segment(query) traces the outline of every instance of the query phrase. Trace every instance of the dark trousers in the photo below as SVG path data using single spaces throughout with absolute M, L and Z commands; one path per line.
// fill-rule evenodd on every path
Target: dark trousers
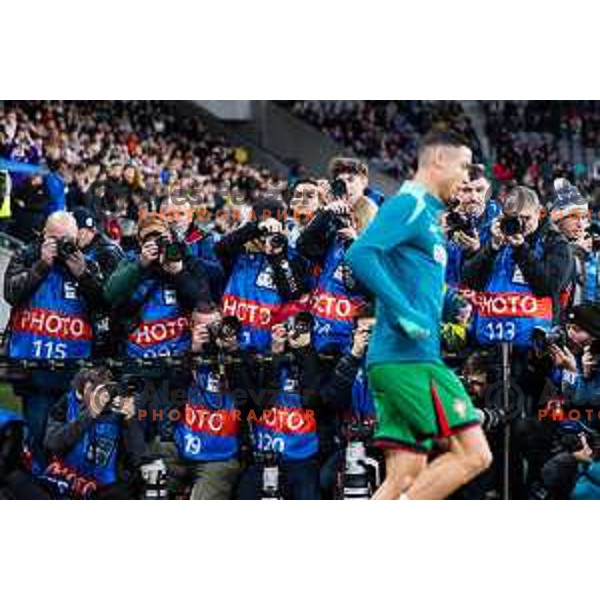
M 343 449 L 339 449 L 330 454 L 322 463 L 320 470 L 320 481 L 321 495 L 323 499 L 335 499 L 338 492 L 338 484 L 340 477 L 340 473 L 344 466 L 344 462 L 345 454 Z
M 27 384 L 15 384 L 15 394 L 21 397 L 23 414 L 27 427 L 26 442 L 32 454 L 32 470 L 35 475 L 43 472 L 46 466 L 46 454 L 44 446 L 44 440 L 49 413 L 52 408 L 69 389 L 70 382 L 74 374 L 72 370 L 66 370 L 59 371 L 32 371 Z
M 49 391 L 38 388 L 29 388 L 22 396 L 23 416 L 26 423 L 28 432 L 26 440 L 32 455 L 32 469 L 35 475 L 43 472 L 46 466 L 46 454 L 44 448 L 44 441 L 49 412 L 53 406 L 61 398 L 61 392 Z

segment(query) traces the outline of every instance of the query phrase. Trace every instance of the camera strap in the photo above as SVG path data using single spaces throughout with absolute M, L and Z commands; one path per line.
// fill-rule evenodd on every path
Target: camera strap
M 141 312 L 144 306 L 153 294 L 157 291 L 160 286 L 161 282 L 155 279 L 148 287 L 141 298 L 136 303 L 134 313 L 131 320 L 128 325 L 126 333 L 128 336 L 136 330 L 141 323 Z

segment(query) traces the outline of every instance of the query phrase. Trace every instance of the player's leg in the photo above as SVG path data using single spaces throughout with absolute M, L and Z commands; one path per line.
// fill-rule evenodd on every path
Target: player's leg
M 427 466 L 417 477 L 406 493 L 408 499 L 444 499 L 488 468 L 493 460 L 485 435 L 479 426 L 475 426 L 459 433 L 449 439 L 449 451 L 440 456 Z
M 469 396 L 460 381 L 452 371 L 443 365 L 430 365 L 429 370 L 431 403 L 435 416 L 437 431 L 436 438 L 448 440 L 448 451 L 431 462 L 416 479 L 407 492 L 407 497 L 411 499 L 444 499 L 490 466 L 492 457 L 488 444 Z
M 427 448 L 422 442 L 424 432 L 422 425 L 434 420 L 432 406 L 423 408 L 422 397 L 423 386 L 427 385 L 428 374 L 415 372 L 414 366 L 401 363 L 390 363 L 373 366 L 369 372 L 369 381 L 373 396 L 376 412 L 377 422 L 374 440 L 376 445 L 385 451 L 386 469 L 386 478 L 372 499 L 378 500 L 399 499 L 400 495 L 408 488 L 427 463 Z M 430 438 L 435 431 L 428 432 Z
M 372 499 L 375 500 L 398 500 L 402 494 L 408 489 L 422 470 L 426 467 L 428 457 L 424 454 L 404 451 L 399 449 L 388 449 L 385 453 L 386 477 L 382 484 L 377 490 Z

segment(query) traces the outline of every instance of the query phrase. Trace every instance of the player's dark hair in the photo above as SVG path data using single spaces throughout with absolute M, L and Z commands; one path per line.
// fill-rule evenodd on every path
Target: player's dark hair
M 419 146 L 418 155 L 419 161 L 420 161 L 425 151 L 431 148 L 440 146 L 457 148 L 469 145 L 465 138 L 456 132 L 447 130 L 439 131 L 434 130 L 426 134 L 421 140 Z

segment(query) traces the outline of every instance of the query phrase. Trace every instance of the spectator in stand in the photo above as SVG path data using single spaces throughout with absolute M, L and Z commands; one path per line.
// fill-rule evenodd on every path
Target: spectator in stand
M 340 144 L 354 151 L 357 155 L 372 161 L 374 166 L 393 178 L 402 179 L 411 175 L 415 165 L 419 135 L 431 129 L 452 129 L 470 140 L 470 146 L 480 155 L 480 145 L 469 119 L 464 113 L 460 102 L 388 101 L 291 101 L 283 103 L 295 115 L 307 121 L 331 137 Z
M 66 200 L 69 207 L 84 205 L 93 211 L 101 226 L 113 239 L 125 241 L 126 250 L 135 248 L 136 233 L 135 229 L 141 210 L 158 210 L 158 203 L 176 187 L 182 191 L 189 186 L 213 208 L 223 203 L 223 197 L 241 181 L 251 181 L 256 191 L 265 191 L 268 186 L 280 186 L 282 181 L 267 170 L 257 168 L 248 163 L 248 151 L 228 146 L 224 139 L 208 133 L 197 118 L 177 119 L 178 109 L 176 103 L 154 102 L 61 102 L 36 102 L 5 102 L 0 112 L 0 156 L 35 164 L 44 163 L 59 174 L 66 184 Z M 41 177 L 18 175 L 13 178 L 14 215 L 8 230 L 18 238 L 29 240 L 33 231 L 40 231 L 47 215 L 48 194 Z
M 573 250 L 575 268 L 571 301 L 571 305 L 575 306 L 584 303 L 600 301 L 600 287 L 598 283 L 599 271 L 598 234 L 590 233 L 588 204 L 581 195 L 578 189 L 565 179 L 557 179 L 554 183 L 556 191 L 556 200 L 551 210 L 551 218 L 559 230 L 567 239 Z M 597 225 L 595 225 L 591 231 L 597 231 Z

